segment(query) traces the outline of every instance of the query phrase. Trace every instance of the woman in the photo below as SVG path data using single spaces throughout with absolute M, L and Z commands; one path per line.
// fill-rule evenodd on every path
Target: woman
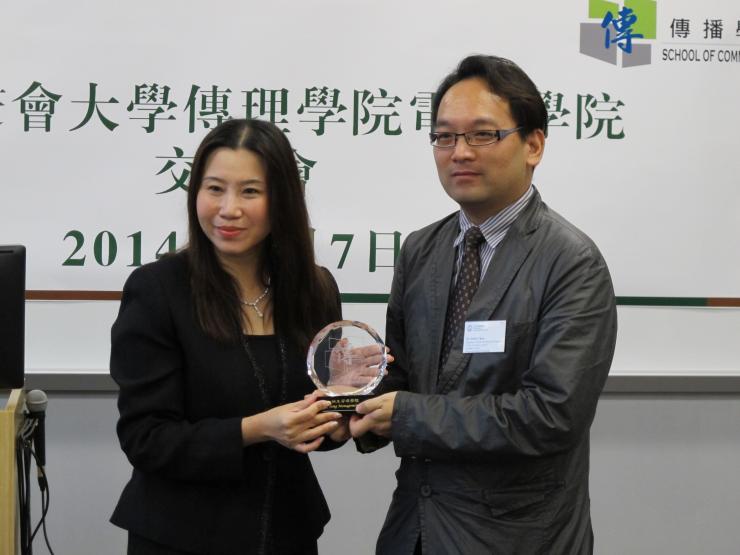
M 255 120 L 230 120 L 213 129 L 204 139 L 194 157 L 188 195 L 189 243 L 186 249 L 133 271 L 125 286 L 119 316 L 112 329 L 111 374 L 120 387 L 118 433 L 122 447 L 135 470 L 110 521 L 129 531 L 129 554 L 316 553 L 316 542 L 330 516 L 306 453 L 346 440 L 348 433 L 339 413 L 321 412 L 329 403 L 317 399 L 305 370 L 305 353 L 312 337 L 323 325 L 341 318 L 340 294 L 329 272 L 315 265 L 307 212 L 298 171 L 288 139 L 272 124 Z

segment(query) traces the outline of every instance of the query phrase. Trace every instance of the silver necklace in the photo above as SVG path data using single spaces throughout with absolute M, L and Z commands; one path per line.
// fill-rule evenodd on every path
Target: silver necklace
M 263 300 L 268 293 L 271 286 L 268 284 L 262 293 L 253 301 L 244 300 L 240 300 L 242 305 L 250 307 L 257 313 L 260 318 L 264 318 L 264 314 L 257 305 Z

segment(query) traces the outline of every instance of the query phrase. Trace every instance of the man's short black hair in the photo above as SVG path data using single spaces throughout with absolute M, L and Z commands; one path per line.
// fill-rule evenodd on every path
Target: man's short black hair
M 455 84 L 468 78 L 479 78 L 485 81 L 491 91 L 508 102 L 512 116 L 517 126 L 521 126 L 519 133 L 523 139 L 536 129 L 540 129 L 547 135 L 548 114 L 543 100 L 536 86 L 524 71 L 512 61 L 496 56 L 472 55 L 463 59 L 455 70 L 446 77 L 439 86 L 432 100 L 432 125 L 436 126 L 439 105 L 445 93 Z

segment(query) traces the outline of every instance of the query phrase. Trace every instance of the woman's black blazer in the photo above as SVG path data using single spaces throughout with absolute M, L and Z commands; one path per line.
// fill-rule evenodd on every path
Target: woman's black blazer
M 118 434 L 123 450 L 134 468 L 110 521 L 138 535 L 178 549 L 211 554 L 250 553 L 257 552 L 269 465 L 276 465 L 277 474 L 271 532 L 278 548 L 318 537 L 331 516 L 308 457 L 272 443 L 242 447 L 241 418 L 265 410 L 254 374 L 242 345 L 225 345 L 206 336 L 196 321 L 191 300 L 186 253 L 180 253 L 136 269 L 125 284 L 119 315 L 112 329 L 111 374 L 120 387 Z M 298 400 L 314 388 L 305 371 L 305 355 L 288 346 L 288 400 Z

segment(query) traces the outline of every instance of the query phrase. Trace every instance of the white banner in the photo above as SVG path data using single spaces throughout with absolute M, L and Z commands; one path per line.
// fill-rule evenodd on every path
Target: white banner
M 0 205 L 0 244 L 20 243 L 28 247 L 28 290 L 119 290 L 131 269 L 186 243 L 185 187 L 194 150 L 209 128 L 228 117 L 271 119 L 288 133 L 304 176 L 319 260 L 333 272 L 343 292 L 355 300 L 389 292 L 394 257 L 406 234 L 456 209 L 438 184 L 428 140 L 431 91 L 465 54 L 490 53 L 512 58 L 532 77 L 546 100 L 551 120 L 545 155 L 534 179 L 545 201 L 591 236 L 601 248 L 612 272 L 618 297 L 740 298 L 740 161 L 737 132 L 740 127 L 740 4 L 727 0 L 701 2 L 634 0 L 625 4 L 593 0 L 570 2 L 272 2 L 133 2 L 104 5 L 72 0 L 63 3 L 25 2 L 5 6 L 0 30 L 0 139 L 4 172 Z M 700 310 L 682 308 L 666 319 L 664 309 L 636 309 L 642 317 L 624 319 L 615 367 L 625 372 L 737 372 L 738 347 L 713 343 L 740 330 L 738 310 L 710 311 L 707 325 Z M 30 310 L 28 335 L 30 368 L 104 369 L 107 364 L 107 330 L 116 308 L 88 310 L 72 302 Z M 677 317 L 709 367 L 675 367 L 687 358 L 687 345 L 660 344 L 660 355 L 645 357 L 643 325 L 661 326 Z M 92 360 L 57 335 L 70 321 L 96 344 Z M 53 363 L 49 342 L 62 352 Z

